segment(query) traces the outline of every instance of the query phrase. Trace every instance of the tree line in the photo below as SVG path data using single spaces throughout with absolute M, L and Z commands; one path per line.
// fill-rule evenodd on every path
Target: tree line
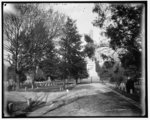
M 11 64 L 10 69 L 14 71 L 15 75 L 15 79 L 19 88 L 20 82 L 23 82 L 21 78 L 22 78 L 23 74 L 28 73 L 34 73 L 34 81 L 36 76 L 35 72 L 37 65 L 43 71 L 46 77 L 50 77 L 53 79 L 69 79 L 73 78 L 77 81 L 79 79 L 88 77 L 86 66 L 86 62 L 84 59 L 86 55 L 81 44 L 81 36 L 78 32 L 75 21 L 68 17 L 55 11 L 51 8 L 47 10 L 41 8 L 39 4 L 33 4 L 25 3 L 27 4 L 18 3 L 20 4 L 15 4 L 15 8 L 19 11 L 19 15 L 13 14 L 4 14 L 3 19 L 3 23 L 4 29 L 3 33 L 4 41 L 3 40 L 5 50 L 8 51 L 7 57 L 5 60 Z
M 127 69 L 131 70 L 129 74 L 133 76 L 137 75 L 141 75 L 142 69 L 142 56 L 143 48 L 142 44 L 144 40 L 144 34 L 143 30 L 144 26 L 144 19 L 143 19 L 145 14 L 144 9 L 145 8 L 144 4 L 128 3 L 119 4 L 115 3 L 108 4 L 106 3 L 96 3 L 93 12 L 97 14 L 98 17 L 93 21 L 93 25 L 101 29 L 105 35 L 110 40 L 108 43 L 109 47 L 107 48 L 110 48 L 118 54 L 121 63 L 121 67 L 122 67 L 127 70 Z M 112 59 L 109 60 L 111 61 L 106 61 L 111 63 Z M 106 58 L 103 55 L 102 58 Z M 112 57 L 110 56 L 105 56 L 108 57 Z

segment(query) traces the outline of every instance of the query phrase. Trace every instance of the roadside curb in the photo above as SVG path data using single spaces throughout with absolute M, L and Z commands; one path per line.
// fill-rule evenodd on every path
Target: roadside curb
M 127 101 L 135 106 L 140 109 L 142 109 L 142 108 L 141 104 L 138 103 L 132 99 L 125 96 L 115 90 L 111 88 L 110 87 L 110 86 L 106 84 L 102 84 L 106 86 L 115 93 Z

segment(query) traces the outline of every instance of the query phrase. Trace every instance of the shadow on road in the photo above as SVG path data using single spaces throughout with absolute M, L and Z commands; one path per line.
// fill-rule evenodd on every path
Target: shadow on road
M 107 93 L 99 94 L 86 96 L 78 97 L 75 98 L 62 101 L 56 101 L 58 102 L 57 105 L 43 114 L 45 116 L 141 116 L 142 112 L 142 111 L 138 109 L 133 105 L 128 103 L 128 102 L 121 98 L 117 98 L 119 97 L 114 94 L 116 93 L 109 92 Z M 64 111 L 63 113 L 61 112 Z M 70 112 L 71 111 L 73 112 Z

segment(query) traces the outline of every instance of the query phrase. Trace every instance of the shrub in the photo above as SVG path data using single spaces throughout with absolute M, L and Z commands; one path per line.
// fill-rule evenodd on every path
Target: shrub
M 110 80 L 110 82 L 115 82 L 115 81 L 114 77 L 111 77 Z
M 38 77 L 40 78 L 36 78 L 33 80 L 38 81 L 45 81 L 46 79 L 42 77 Z

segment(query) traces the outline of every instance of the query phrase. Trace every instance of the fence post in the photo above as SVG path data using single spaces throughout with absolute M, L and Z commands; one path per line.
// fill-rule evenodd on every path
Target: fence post
M 32 85 L 32 90 L 34 87 L 32 83 Z
M 66 87 L 65 84 L 66 86 L 65 81 L 65 79 L 63 84 L 64 88 L 65 91 Z

